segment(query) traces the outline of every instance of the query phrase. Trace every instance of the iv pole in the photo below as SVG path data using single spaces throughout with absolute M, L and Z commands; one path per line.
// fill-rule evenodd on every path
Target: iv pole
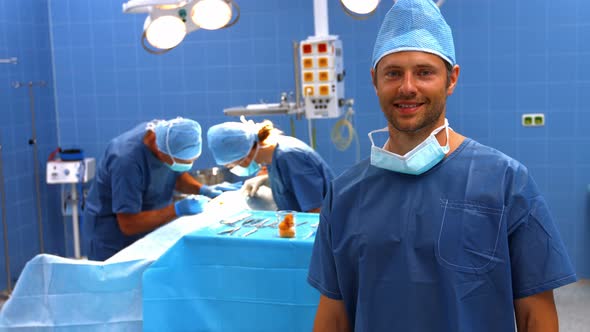
M 3 164 L 2 155 L 2 146 L 0 143 L 0 198 L 2 221 L 3 227 L 4 243 L 5 259 L 6 269 L 7 287 L 7 291 L 9 295 L 12 290 L 12 286 L 10 266 L 10 261 L 8 239 L 8 231 L 6 213 L 6 194 L 4 184 Z
M 20 82 L 13 82 L 13 88 L 19 88 L 26 85 L 28 89 L 30 104 L 32 135 L 31 139 L 29 139 L 29 145 L 33 145 L 35 184 L 37 197 L 36 201 L 39 236 L 40 253 L 44 253 L 44 249 L 43 228 L 40 195 L 41 195 L 40 186 L 40 178 L 37 140 L 35 120 L 35 108 L 34 103 L 35 103 L 33 87 L 35 86 L 46 87 L 46 81 L 38 81 L 36 82 L 30 81 L 26 83 Z
M 1 216 L 3 227 L 4 248 L 5 260 L 6 273 L 7 287 L 6 294 L 3 292 L 0 297 L 2 298 L 7 297 L 11 294 L 12 290 L 12 285 L 10 265 L 9 245 L 8 240 L 8 230 L 6 212 L 6 196 L 4 178 L 3 170 L 2 149 L 2 145 L 0 141 L 0 202 Z M 12 57 L 5 59 L 0 59 L 0 64 L 12 64 L 16 65 L 18 62 L 18 57 Z

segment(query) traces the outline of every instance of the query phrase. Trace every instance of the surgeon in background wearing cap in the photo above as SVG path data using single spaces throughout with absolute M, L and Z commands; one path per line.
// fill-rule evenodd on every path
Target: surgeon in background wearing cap
M 97 169 L 96 178 L 90 189 L 84 214 L 84 228 L 87 239 L 88 259 L 101 261 L 107 259 L 146 234 L 178 217 L 200 213 L 208 199 L 200 196 L 187 198 L 172 204 L 172 196 L 175 189 L 182 193 L 203 195 L 212 198 L 222 193 L 199 183 L 188 172 L 201 153 L 202 146 L 201 127 L 197 122 L 189 119 L 177 118 L 169 121 L 157 120 L 141 124 L 110 141 Z
M 445 116 L 447 99 L 454 91 L 460 71 L 456 64 L 451 30 L 432 0 L 397 0 L 385 17 L 374 48 L 371 74 L 375 90 L 388 126 L 370 133 L 371 142 L 376 142 L 382 134 L 384 145 L 372 143 L 370 158 L 354 166 L 333 181 L 322 208 L 307 281 L 321 293 L 313 331 L 343 331 L 370 332 L 381 331 L 426 332 L 502 332 L 515 331 L 515 317 L 518 331 L 559 331 L 552 289 L 577 281 L 576 276 L 545 201 L 525 166 L 495 149 L 483 145 L 452 130 Z
M 319 212 L 322 201 L 327 191 L 330 182 L 334 176 L 333 172 L 319 154 L 306 144 L 296 138 L 283 135 L 269 120 L 256 124 L 252 121 L 246 121 L 242 116 L 242 122 L 226 122 L 211 127 L 207 132 L 208 145 L 217 164 L 228 167 L 233 174 L 244 177 L 258 174 L 261 164 L 267 165 L 268 175 L 259 175 L 245 181 L 243 188 L 250 196 L 254 196 L 261 185 L 270 182 L 273 198 L 279 210 L 291 210 L 303 212 Z

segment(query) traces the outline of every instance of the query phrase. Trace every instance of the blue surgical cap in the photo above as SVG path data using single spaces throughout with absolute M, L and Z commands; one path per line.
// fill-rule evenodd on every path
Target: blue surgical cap
M 255 127 L 252 123 L 226 122 L 210 127 L 207 133 L 208 145 L 213 155 L 215 160 L 218 165 L 225 165 L 242 159 L 247 156 L 257 139 L 257 131 Z
M 158 121 L 153 129 L 156 135 L 156 144 L 159 150 L 177 159 L 188 160 L 196 159 L 201 153 L 202 148 L 201 127 L 197 122 L 189 119 L 178 118 L 168 121 Z
M 372 65 L 374 69 L 378 62 L 385 56 L 392 53 L 407 51 L 421 51 L 438 55 L 451 65 L 455 65 L 455 57 L 454 44 L 451 30 L 435 3 L 431 0 L 397 0 L 393 6 L 386 15 L 377 37 L 373 52 Z

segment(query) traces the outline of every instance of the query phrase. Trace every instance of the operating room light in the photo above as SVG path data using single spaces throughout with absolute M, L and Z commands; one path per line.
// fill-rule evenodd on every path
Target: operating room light
M 204 29 L 211 30 L 219 29 L 227 25 L 231 19 L 232 13 L 230 5 L 226 2 L 222 0 L 202 0 L 195 4 L 192 10 L 191 17 L 194 23 L 198 26 Z
M 376 10 L 381 0 L 340 0 L 340 3 L 345 12 L 350 16 L 356 19 L 362 20 L 367 18 L 371 16 Z M 446 0 L 433 0 L 438 7 L 441 7 Z M 394 0 L 392 2 L 394 3 L 398 0 Z
M 123 13 L 147 13 L 148 16 L 144 24 L 144 31 L 141 39 L 142 45 L 147 52 L 154 54 L 164 54 L 179 45 L 188 33 L 200 29 L 213 30 L 230 27 L 239 21 L 240 9 L 234 0 L 130 0 L 123 4 Z
M 147 28 L 145 29 L 146 39 L 152 46 L 161 49 L 170 49 L 176 47 L 184 38 L 187 33 L 185 23 L 180 18 L 172 16 L 161 16 L 152 21 L 149 16 L 146 20 Z
M 356 14 L 363 15 L 369 14 L 375 11 L 380 1 L 381 0 L 341 0 L 342 5 L 347 9 L 352 12 Z

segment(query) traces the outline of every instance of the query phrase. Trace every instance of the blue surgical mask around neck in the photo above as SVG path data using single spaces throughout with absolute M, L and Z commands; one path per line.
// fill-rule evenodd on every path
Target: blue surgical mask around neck
M 449 143 L 448 120 L 445 118 L 445 123 L 442 127 L 437 128 L 422 142 L 409 152 L 402 156 L 386 150 L 375 145 L 373 139 L 372 134 L 378 132 L 387 132 L 388 128 L 371 131 L 368 135 L 371 141 L 371 165 L 396 172 L 415 175 L 419 175 L 429 170 L 441 161 L 450 150 Z M 438 142 L 435 135 L 444 129 L 446 130 L 446 146 L 441 146 Z
M 259 144 L 257 144 L 256 152 L 255 153 L 250 163 L 247 167 L 243 167 L 239 165 L 234 166 L 230 170 L 230 172 L 238 176 L 243 177 L 250 176 L 255 174 L 260 170 L 260 166 L 255 160 L 256 157 L 259 150 Z

